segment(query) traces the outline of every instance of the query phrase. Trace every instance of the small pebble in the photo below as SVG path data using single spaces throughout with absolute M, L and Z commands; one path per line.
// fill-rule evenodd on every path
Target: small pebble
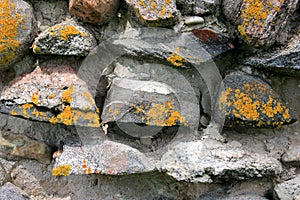
M 204 23 L 204 19 L 202 17 L 196 16 L 190 16 L 192 17 L 187 17 L 185 20 L 185 24 L 187 25 L 191 25 L 200 24 Z

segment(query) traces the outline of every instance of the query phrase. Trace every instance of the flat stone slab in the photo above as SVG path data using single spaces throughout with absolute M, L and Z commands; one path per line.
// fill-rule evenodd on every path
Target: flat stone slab
M 126 0 L 126 2 L 130 7 L 132 9 L 132 13 L 134 13 L 136 18 L 142 23 L 146 25 L 153 26 L 169 26 L 174 25 L 177 19 L 178 12 L 176 8 L 176 1 L 172 0 L 152 0 L 148 1 L 144 0 Z
M 31 39 L 34 37 L 36 28 L 35 25 L 35 19 L 32 6 L 26 2 L 21 0 L 0 0 L 0 18 L 1 22 L 0 33 L 0 70 L 7 68 L 19 60 L 25 53 L 30 45 Z
M 285 47 L 282 47 L 277 49 L 273 49 L 271 52 L 267 53 L 265 52 L 249 58 L 245 60 L 246 61 L 242 64 L 249 66 L 267 71 L 269 71 L 277 73 L 281 73 L 288 76 L 294 76 L 299 77 L 300 75 L 300 35 L 295 35 Z
M 240 180 L 248 179 L 246 178 L 277 176 L 282 170 L 282 166 L 278 160 L 270 157 L 266 154 L 262 154 L 246 152 L 242 147 L 234 144 L 226 144 L 213 140 L 207 139 L 203 141 L 188 142 L 186 143 L 180 143 L 171 148 L 168 152 L 163 155 L 158 168 L 160 171 L 165 172 L 169 175 L 180 181 L 211 183 L 219 180 L 226 179 L 233 180 L 231 179 Z
M 297 119 L 292 113 L 287 106 L 281 99 L 277 93 L 271 88 L 271 86 L 259 78 L 242 73 L 237 72 L 227 75 L 223 81 L 225 89 L 221 95 L 219 101 L 219 109 L 224 109 L 226 117 L 226 125 L 229 126 L 236 125 L 258 127 L 278 127 L 282 125 L 294 123 Z
M 14 116 L 22 117 L 28 119 L 53 123 L 54 124 L 59 123 L 67 125 L 74 125 L 94 127 L 100 127 L 99 116 L 99 112 L 96 106 L 93 98 L 89 91 L 86 83 L 78 77 L 72 68 L 66 65 L 67 66 L 56 66 L 38 67 L 32 72 L 20 76 L 11 81 L 3 90 L 1 96 L 0 112 Z
M 0 154 L 5 157 L 14 158 L 34 159 L 44 163 L 49 163 L 50 161 L 50 149 L 45 143 L 34 140 L 22 135 L 4 135 L 4 134 L 0 132 Z
M 299 199 L 300 195 L 300 177 L 299 174 L 296 178 L 289 180 L 285 182 L 279 184 L 275 186 L 274 190 L 276 195 L 277 195 L 277 198 L 281 200 L 286 200 L 295 199 L 295 200 Z
M 92 34 L 82 27 L 72 22 L 62 22 L 64 23 L 57 24 L 49 28 L 38 35 L 34 42 L 32 47 L 35 54 L 47 54 L 66 55 L 85 56 L 96 46 L 96 42 Z
M 52 175 L 55 176 L 79 175 L 82 174 L 96 174 L 117 175 L 121 175 L 139 173 L 153 171 L 155 168 L 153 161 L 147 158 L 144 154 L 133 148 L 126 145 L 110 141 L 105 141 L 98 144 L 93 145 L 77 146 L 71 146 L 63 145 L 63 152 L 56 158 L 54 166 L 52 170 Z
M 227 0 L 222 3 L 223 12 L 225 17 L 234 25 L 235 25 L 241 39 L 249 45 L 256 47 L 266 47 L 272 45 L 276 40 L 282 30 L 286 25 L 290 16 L 292 15 L 296 8 L 297 4 L 297 0 L 286 0 L 288 1 L 280 0 L 281 1 L 273 0 L 267 2 L 243 0 L 237 1 Z

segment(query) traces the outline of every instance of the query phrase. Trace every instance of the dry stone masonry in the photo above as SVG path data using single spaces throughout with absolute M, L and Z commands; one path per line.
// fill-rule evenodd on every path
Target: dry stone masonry
M 201 0 L 71 0 L 0 0 L 0 199 L 39 199 L 72 200 L 87 199 L 170 199 L 231 200 L 250 199 L 273 200 L 300 200 L 300 126 L 298 120 L 300 116 L 300 56 L 299 52 L 300 28 L 300 4 L 298 0 L 225 0 L 219 1 Z

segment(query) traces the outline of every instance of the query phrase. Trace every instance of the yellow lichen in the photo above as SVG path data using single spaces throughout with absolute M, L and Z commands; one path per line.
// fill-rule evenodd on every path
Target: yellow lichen
M 72 165 L 67 164 L 65 165 L 60 165 L 57 167 L 52 169 L 52 176 L 68 176 L 70 172 L 71 166 Z
M 48 97 L 50 99 L 52 99 L 56 96 L 54 94 L 50 94 Z
M 64 40 L 66 41 L 70 36 L 79 35 L 83 37 L 87 36 L 86 35 L 84 32 L 80 31 L 75 27 L 71 25 L 63 25 L 65 26 L 59 25 L 55 25 L 57 26 L 50 27 L 48 30 L 49 33 L 54 37 L 56 37 L 58 32 L 59 38 L 59 39 Z
M 34 53 L 38 53 L 42 50 L 41 49 L 39 46 L 35 45 L 33 47 L 33 51 Z
M 10 113 L 10 115 L 17 115 L 18 113 L 14 110 L 13 109 Z
M 167 59 L 168 63 L 169 62 L 174 66 L 179 67 L 183 65 L 183 63 L 187 62 L 186 61 L 183 57 L 173 52 L 171 54 Z
M 39 92 L 34 92 L 31 97 L 31 100 L 33 104 L 38 105 L 39 98 L 38 93 Z
M 29 109 L 34 106 L 31 104 L 23 104 L 22 106 L 23 112 L 23 116 L 27 117 L 27 109 Z
M 244 0 L 242 6 L 241 12 L 242 22 L 239 26 L 238 24 L 238 30 L 240 34 L 246 41 L 250 41 L 250 37 L 249 35 L 253 32 L 258 32 L 263 31 L 263 27 L 266 21 L 268 16 L 272 11 L 279 12 L 280 12 L 280 8 L 284 2 L 284 0 L 282 0 L 279 2 L 266 1 L 254 0 Z
M 74 91 L 74 87 L 72 84 L 69 89 L 65 90 L 63 94 L 62 95 L 62 102 L 67 103 L 71 103 L 72 101 L 72 95 Z
M 0 50 L 0 63 L 1 65 L 5 65 L 11 63 L 15 55 L 14 51 L 19 47 L 19 43 L 17 39 L 18 35 L 18 30 L 19 28 L 23 28 L 24 24 L 22 21 L 20 14 L 17 13 L 14 5 L 12 1 L 10 0 L 0 0 L 0 45 L 1 43 Z
M 57 116 L 57 120 L 62 123 L 66 125 L 73 125 L 73 115 L 74 117 L 72 110 L 70 106 L 66 106 L 63 111 L 59 114 Z

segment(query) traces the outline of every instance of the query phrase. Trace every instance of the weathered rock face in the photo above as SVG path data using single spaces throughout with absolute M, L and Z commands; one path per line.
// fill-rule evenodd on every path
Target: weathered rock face
M 28 200 L 30 199 L 28 195 L 23 191 L 19 188 L 12 184 L 12 183 L 9 182 L 4 185 L 5 186 L 0 187 L 0 198 L 4 200 L 12 200 L 10 199 L 19 200 Z
M 18 0 L 0 0 L 0 18 L 1 22 L 0 33 L 0 70 L 5 69 L 20 59 L 28 49 L 35 33 L 35 22 L 33 10 L 31 6 L 27 2 Z
M 126 0 L 126 3 L 131 7 L 132 11 L 138 19 L 139 21 L 145 25 L 152 26 L 169 26 L 174 25 L 177 19 L 178 12 L 176 8 L 176 5 L 174 0 L 152 0 L 148 1 L 144 0 Z
M 235 1 L 227 0 L 222 3 L 224 16 L 235 26 L 239 34 L 239 36 L 243 41 L 249 45 L 256 47 L 267 47 L 273 44 L 279 36 L 282 29 L 287 25 L 288 19 L 293 13 L 297 5 L 297 0 L 285 1 L 284 0 L 278 1 L 268 1 L 246 0 L 241 0 Z
M 291 146 L 290 149 L 289 149 L 284 153 L 282 157 L 282 161 L 286 163 L 291 163 L 296 165 L 300 165 L 300 146 Z
M 0 161 L 0 186 L 4 185 L 8 180 L 8 175 L 4 167 L 3 166 L 3 165 Z
M 275 194 L 276 192 L 277 198 L 278 198 L 281 200 L 296 199 L 294 200 L 299 199 L 300 195 L 300 176 L 298 176 L 295 178 L 290 180 L 277 185 L 276 184 L 275 190 Z
M 217 1 L 207 0 L 200 1 L 198 0 L 180 0 L 176 1 L 176 4 L 182 15 L 203 15 L 212 14 L 216 11 L 218 3 Z
M 112 175 L 131 174 L 135 173 L 148 172 L 154 170 L 155 165 L 152 160 L 148 159 L 145 155 L 135 149 L 125 145 L 109 141 L 105 141 L 102 143 L 97 145 L 89 146 L 89 145 L 80 147 L 78 146 L 64 146 L 62 154 L 57 157 L 52 173 L 53 176 L 65 176 L 73 174 L 103 174 Z M 82 152 L 79 155 L 78 152 Z
M 246 125 L 256 127 L 277 127 L 286 124 L 294 123 L 297 119 L 295 117 L 275 92 L 269 85 L 258 78 L 237 72 L 226 76 L 224 80 L 225 91 L 221 95 L 219 101 L 219 109 L 224 109 L 226 114 L 227 125 L 239 124 L 240 125 Z
M 101 0 L 71 0 L 69 3 L 69 11 L 85 22 L 91 23 L 94 24 L 98 24 L 106 22 L 114 15 L 115 15 L 119 5 L 119 0 L 111 0 L 107 1 Z
M 242 149 L 241 145 L 229 144 L 225 144 L 212 140 L 206 140 L 204 141 L 199 141 L 180 144 L 175 146 L 171 149 L 162 157 L 159 169 L 165 172 L 176 179 L 179 180 L 194 182 L 210 183 L 219 179 L 233 179 L 242 180 L 246 178 L 273 176 L 280 173 L 282 169 L 280 162 L 276 159 L 270 158 L 266 155 L 253 154 Z
M 294 76 L 299 77 L 300 75 L 300 44 L 299 39 L 300 39 L 298 35 L 294 35 L 294 36 L 284 48 L 280 47 L 282 48 L 275 49 L 269 53 L 265 53 L 257 55 L 253 57 L 246 59 L 244 65 L 250 66 L 253 67 L 267 71 L 275 72 L 276 73 L 281 73 L 290 76 Z
M 40 34 L 35 40 L 32 47 L 35 54 L 47 54 L 66 55 L 70 55 L 85 56 L 89 53 L 91 49 L 95 47 L 96 42 L 92 35 L 86 30 L 82 27 L 69 22 L 58 24 L 49 28 Z
M 0 131 L 0 149 L 1 155 L 7 156 L 11 158 L 14 157 L 18 158 L 33 159 L 39 160 L 40 162 L 49 163 L 50 161 L 50 148 L 45 144 L 44 143 L 33 140 L 25 136 L 21 135 L 9 135 L 5 136 Z
M 1 97 L 1 112 L 4 113 L 16 116 L 20 116 L 29 119 L 49 122 L 54 124 L 59 123 L 67 125 L 78 125 L 94 127 L 99 127 L 100 125 L 98 113 L 99 112 L 85 82 L 78 78 L 72 68 L 68 66 L 63 66 L 59 67 L 55 66 L 42 67 L 37 67 L 33 72 L 21 76 L 12 81 L 9 86 L 3 89 Z

